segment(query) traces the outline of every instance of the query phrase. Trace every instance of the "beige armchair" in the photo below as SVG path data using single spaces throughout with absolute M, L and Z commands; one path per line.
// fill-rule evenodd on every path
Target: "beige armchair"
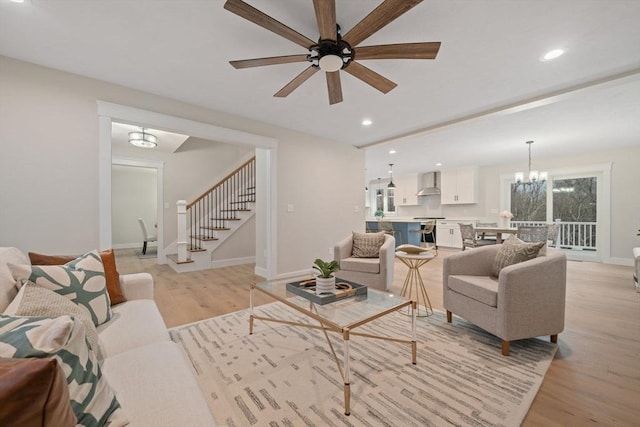
M 338 261 L 341 269 L 337 272 L 337 276 L 343 279 L 362 284 L 376 289 L 385 291 L 392 285 L 394 276 L 395 244 L 395 238 L 387 233 L 384 237 L 384 242 L 380 248 L 378 258 L 358 258 L 352 256 L 353 244 L 353 237 L 349 236 L 338 243 L 334 246 L 334 260 Z
M 447 314 L 447 321 L 451 323 L 453 313 L 482 328 L 502 340 L 502 354 L 508 357 L 510 341 L 547 335 L 551 336 L 551 342 L 557 342 L 557 335 L 564 330 L 567 259 L 561 250 L 548 248 L 545 255 L 505 267 L 499 273 L 498 277 L 491 276 L 493 262 L 502 245 L 494 245 L 456 253 L 443 260 L 443 301 Z

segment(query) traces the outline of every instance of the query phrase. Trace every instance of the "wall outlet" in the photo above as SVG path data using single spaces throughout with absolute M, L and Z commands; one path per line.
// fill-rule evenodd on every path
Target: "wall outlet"
M 292 204 L 288 204 L 287 207 L 287 212 L 294 212 L 294 205 Z

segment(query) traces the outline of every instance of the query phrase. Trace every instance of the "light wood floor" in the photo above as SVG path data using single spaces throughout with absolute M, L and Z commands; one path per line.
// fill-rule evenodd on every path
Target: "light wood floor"
M 633 291 L 631 267 L 569 261 L 565 329 L 559 336 L 559 349 L 539 392 L 523 424 L 527 427 L 572 426 L 640 426 L 640 294 Z M 121 274 L 144 271 L 151 273 L 155 281 L 155 299 L 168 327 L 184 324 L 246 308 L 249 304 L 248 292 L 251 283 L 262 278 L 254 275 L 252 264 L 191 273 L 177 274 L 167 265 L 156 265 L 154 259 L 139 260 L 131 250 L 117 250 L 117 265 Z M 442 309 L 442 259 L 454 252 L 441 250 L 438 257 L 421 268 L 433 307 Z M 394 289 L 399 290 L 407 271 L 407 267 L 396 261 Z M 257 295 L 256 305 L 272 301 L 266 297 Z M 423 349 L 419 357 L 428 358 L 428 349 Z

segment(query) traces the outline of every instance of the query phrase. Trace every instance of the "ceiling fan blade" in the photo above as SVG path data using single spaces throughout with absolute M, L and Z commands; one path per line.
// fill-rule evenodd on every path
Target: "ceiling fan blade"
M 326 77 L 328 90 L 329 100 L 330 105 L 342 102 L 343 101 L 341 85 L 340 74 L 339 70 L 334 72 L 326 72 Z
M 286 97 L 320 69 L 316 67 L 310 66 L 297 76 L 273 96 L 275 97 Z
M 356 77 L 385 94 L 395 88 L 397 84 L 384 77 L 370 69 L 354 61 L 353 61 L 343 70 Z
M 357 46 L 361 42 L 418 4 L 423 0 L 386 0 L 375 9 L 342 37 L 346 41 L 353 47 Z
M 293 55 L 272 57 L 251 59 L 245 60 L 241 60 L 229 61 L 232 66 L 237 69 L 256 67 L 271 65 L 275 65 L 288 63 L 305 62 L 307 61 L 307 54 L 301 54 L 299 55 Z
M 374 59 L 435 59 L 441 44 L 440 42 L 424 42 L 422 43 L 408 43 L 358 47 L 356 50 L 356 55 L 355 59 L 359 60 Z
M 337 37 L 336 16 L 335 0 L 314 0 L 313 2 L 319 31 L 321 39 L 329 39 L 335 41 Z
M 224 9 L 229 11 L 258 25 L 295 43 L 307 49 L 311 46 L 315 44 L 315 42 L 269 16 L 259 10 L 240 0 L 227 0 L 224 5 Z

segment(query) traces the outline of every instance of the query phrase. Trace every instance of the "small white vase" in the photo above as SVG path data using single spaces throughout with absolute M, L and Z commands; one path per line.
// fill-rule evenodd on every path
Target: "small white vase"
M 316 277 L 315 282 L 316 280 L 316 294 L 328 293 L 335 290 L 335 276 L 329 277 L 331 278 L 326 278 Z
M 501 216 L 500 221 L 500 226 L 503 228 L 508 228 L 510 225 L 511 218 L 502 218 Z

